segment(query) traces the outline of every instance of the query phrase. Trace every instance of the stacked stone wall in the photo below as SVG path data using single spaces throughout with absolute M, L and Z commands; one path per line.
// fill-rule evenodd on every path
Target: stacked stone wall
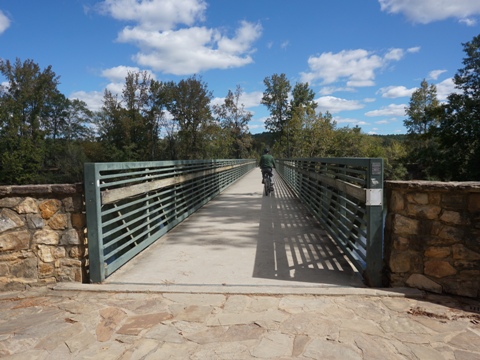
M 86 282 L 85 270 L 86 258 L 86 226 L 82 184 L 65 185 L 4 186 L 0 186 L 0 289 L 20 289 L 29 286 L 36 286 L 65 281 Z
M 467 182 L 458 183 L 418 181 L 390 181 L 386 183 L 387 205 L 387 213 L 385 231 L 385 250 L 386 272 L 390 286 L 395 287 L 408 286 L 433 292 L 480 298 L 480 183 Z

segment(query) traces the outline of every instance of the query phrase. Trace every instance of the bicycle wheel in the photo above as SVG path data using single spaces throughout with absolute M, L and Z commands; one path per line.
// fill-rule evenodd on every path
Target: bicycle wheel
M 269 176 L 268 175 L 264 177 L 264 194 L 265 196 L 269 196 L 271 191 L 271 180 Z

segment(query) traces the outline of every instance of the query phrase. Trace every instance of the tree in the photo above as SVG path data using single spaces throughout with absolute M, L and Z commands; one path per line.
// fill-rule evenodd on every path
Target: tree
M 296 84 L 292 92 L 292 98 L 290 101 L 286 123 L 283 132 L 283 138 L 286 142 L 286 156 L 288 157 L 295 156 L 293 152 L 299 152 L 296 150 L 302 140 L 302 130 L 310 117 L 315 117 L 315 110 L 318 104 L 314 100 L 315 93 L 309 87 L 309 83 L 296 83 Z
M 290 111 L 293 111 L 299 107 L 303 107 L 309 110 L 315 111 L 318 105 L 314 100 L 315 94 L 311 88 L 310 88 L 308 83 L 296 83 L 296 84 L 292 92 L 292 98 L 290 102 Z
M 48 171 L 48 182 L 78 182 L 83 180 L 83 163 L 89 160 L 85 152 L 84 144 L 94 140 L 94 131 L 91 125 L 93 121 L 93 113 L 87 108 L 87 104 L 81 100 L 75 99 L 71 100 L 66 98 L 63 94 L 59 94 L 50 106 L 50 110 L 48 114 L 48 123 L 50 127 L 46 126 L 46 147 L 44 165 Z
M 206 142 L 206 130 L 212 121 L 212 117 L 211 110 L 209 105 L 213 95 L 208 89 L 207 84 L 195 76 L 193 76 L 185 80 L 181 80 L 177 85 L 170 84 L 170 90 L 171 98 L 167 105 L 168 110 L 178 125 L 178 156 L 183 159 L 201 159 L 205 156 Z
M 267 107 L 270 112 L 270 117 L 265 122 L 265 128 L 269 131 L 275 133 L 279 136 L 281 136 L 288 118 L 289 108 L 288 98 L 291 87 L 290 83 L 286 77 L 283 73 L 279 75 L 275 74 L 264 79 L 264 83 L 266 87 L 262 98 L 261 103 Z
M 417 177 L 429 179 L 434 178 L 437 172 L 438 142 L 436 136 L 436 131 L 440 122 L 441 113 L 442 109 L 437 98 L 437 91 L 435 85 L 431 85 L 424 79 L 421 83 L 420 88 L 413 92 L 410 100 L 409 105 L 406 109 L 406 114 L 408 118 L 404 120 L 404 124 L 407 129 L 407 135 L 409 151 L 409 155 L 407 161 L 410 165 L 410 172 L 413 177 Z
M 97 116 L 97 124 L 102 142 L 109 155 L 107 161 L 142 161 L 157 160 L 159 156 L 158 152 L 160 141 L 160 133 L 163 122 L 166 105 L 166 85 L 151 79 L 147 72 L 129 72 L 126 76 L 121 98 L 105 89 L 102 111 Z
M 463 45 L 466 56 L 463 60 L 464 67 L 458 71 L 454 78 L 455 87 L 464 93 L 459 94 L 453 93 L 448 97 L 448 101 L 444 108 L 444 114 L 438 130 L 438 135 L 440 144 L 442 168 L 442 178 L 461 181 L 470 180 L 480 180 L 480 34 Z
M 104 156 L 100 161 L 127 161 L 131 160 L 127 154 L 125 154 L 128 141 L 128 133 L 122 121 L 122 114 L 123 110 L 118 95 L 114 95 L 111 91 L 105 89 L 104 93 L 102 110 L 97 113 L 95 117 L 95 121 L 100 141 L 101 141 L 104 151 L 102 152 Z
M 68 141 L 79 140 L 92 140 L 94 133 L 92 126 L 93 120 L 93 114 L 85 102 L 78 99 L 67 99 L 67 107 L 60 132 L 60 136 Z
M 125 82 L 125 86 L 122 92 L 122 101 L 125 105 L 125 118 L 123 122 L 129 135 L 129 146 L 135 149 L 135 159 L 138 161 L 156 160 L 163 112 L 166 105 L 165 100 L 164 88 L 162 83 L 153 80 L 147 72 L 129 72 L 126 77 Z
M 413 135 L 418 138 L 423 139 L 431 134 L 432 129 L 436 128 L 439 123 L 439 102 L 437 98 L 437 90 L 435 85 L 429 85 L 425 78 L 421 83 L 421 87 L 415 91 L 413 93 L 410 100 L 409 105 L 406 109 L 406 114 L 409 119 L 404 120 L 404 124 L 407 129 L 407 133 Z
M 216 115 L 223 129 L 225 129 L 227 134 L 228 140 L 225 145 L 232 148 L 231 149 L 226 156 L 239 159 L 248 156 L 248 150 L 251 146 L 252 140 L 248 130 L 248 124 L 254 114 L 246 110 L 244 104 L 239 102 L 243 92 L 241 86 L 237 85 L 235 92 L 229 90 L 223 104 L 213 106 L 213 111 Z
M 305 145 L 304 156 L 309 157 L 325 157 L 332 156 L 335 137 L 335 133 L 337 124 L 333 121 L 332 116 L 328 111 L 324 114 L 318 114 L 308 117 L 303 130 Z
M 49 66 L 41 72 L 39 65 L 30 60 L 22 62 L 17 58 L 14 64 L 7 60 L 0 59 L 0 72 L 7 80 L 7 85 L 2 87 L 0 91 L 0 183 L 25 184 L 39 182 L 44 161 L 46 132 L 49 126 L 48 117 L 49 104 L 52 104 L 59 94 L 57 87 L 59 79 Z

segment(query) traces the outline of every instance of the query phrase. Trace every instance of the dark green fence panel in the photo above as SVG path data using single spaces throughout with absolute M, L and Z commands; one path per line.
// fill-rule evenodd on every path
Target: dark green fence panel
M 201 160 L 197 161 L 173 161 L 122 163 L 85 163 L 85 190 L 90 282 L 101 282 L 116 270 L 167 232 L 255 167 L 255 160 Z
M 371 286 L 382 286 L 383 256 L 383 158 L 314 158 L 312 159 L 283 159 L 277 161 L 277 171 L 299 198 L 322 224 L 336 243 L 345 253 L 357 269 L 362 273 L 367 284 Z

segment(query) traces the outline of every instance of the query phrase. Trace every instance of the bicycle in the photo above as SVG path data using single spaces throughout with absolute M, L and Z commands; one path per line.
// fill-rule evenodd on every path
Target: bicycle
M 265 196 L 270 196 L 270 195 L 274 190 L 273 183 L 272 179 L 273 175 L 271 171 L 267 171 L 263 173 L 264 193 Z

